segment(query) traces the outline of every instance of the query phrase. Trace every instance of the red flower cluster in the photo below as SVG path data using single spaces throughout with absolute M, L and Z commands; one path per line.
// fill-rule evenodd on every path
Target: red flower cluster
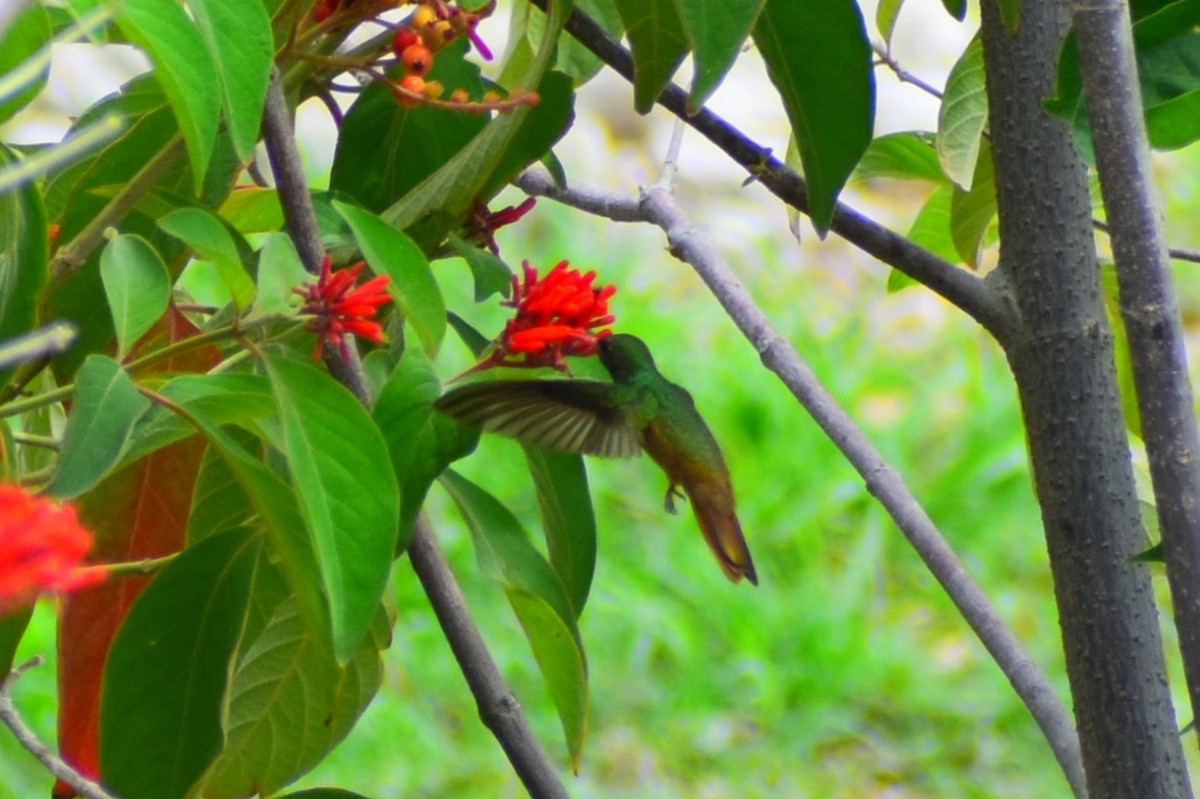
M 541 279 L 537 271 L 526 260 L 523 264 L 524 282 L 513 276 L 513 297 L 503 304 L 516 309 L 516 314 L 495 343 L 496 351 L 471 371 L 496 366 L 537 367 L 549 366 L 566 371 L 565 356 L 588 356 L 596 354 L 599 341 L 611 334 L 610 330 L 595 330 L 612 323 L 615 319 L 608 311 L 608 301 L 616 291 L 616 286 L 593 287 L 596 272 L 583 273 L 570 267 L 567 261 L 561 261 Z
M 40 591 L 71 591 L 104 580 L 103 569 L 80 569 L 80 563 L 92 546 L 92 534 L 79 524 L 73 507 L 56 505 L 50 500 L 34 496 L 24 489 L 14 485 L 0 485 L 0 616 L 33 602 Z
M 314 315 L 307 328 L 319 335 L 314 357 L 318 356 L 324 342 L 328 341 L 340 347 L 344 357 L 349 358 L 349 351 L 344 338 L 345 333 L 357 335 L 380 345 L 386 341 L 381 325 L 373 320 L 379 307 L 390 301 L 386 288 L 391 276 L 378 276 L 355 288 L 356 280 L 365 268 L 365 262 L 360 262 L 348 268 L 332 271 L 331 258 L 327 255 L 323 261 L 321 273 L 316 283 L 307 283 L 292 290 L 307 300 L 300 313 Z

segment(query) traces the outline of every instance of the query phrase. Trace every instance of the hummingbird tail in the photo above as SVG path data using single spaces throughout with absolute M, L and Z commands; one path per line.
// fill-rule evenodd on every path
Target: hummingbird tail
M 758 584 L 757 574 L 748 545 L 743 535 L 739 521 L 733 509 L 731 496 L 724 496 L 722 491 L 708 491 L 702 486 L 688 492 L 697 519 L 705 539 L 727 577 L 735 583 L 744 578 L 754 585 Z

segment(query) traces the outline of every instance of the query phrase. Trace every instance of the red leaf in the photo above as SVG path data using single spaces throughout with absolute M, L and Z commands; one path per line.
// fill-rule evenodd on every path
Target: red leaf
M 83 521 L 95 534 L 94 560 L 100 562 L 133 561 L 167 555 L 183 548 L 194 485 L 206 442 L 197 435 L 164 448 L 109 477 L 76 503 Z M 99 778 L 99 708 L 103 669 L 112 640 L 135 599 L 151 578 L 123 578 L 77 592 L 64 601 L 58 632 L 58 737 L 61 756 L 88 777 Z M 172 307 L 143 341 L 167 337 L 175 341 L 197 334 L 198 330 Z M 175 357 L 163 365 L 163 371 L 200 371 L 208 368 L 218 360 L 217 350 L 206 347 Z M 54 787 L 54 799 L 74 797 L 77 793 L 60 779 Z

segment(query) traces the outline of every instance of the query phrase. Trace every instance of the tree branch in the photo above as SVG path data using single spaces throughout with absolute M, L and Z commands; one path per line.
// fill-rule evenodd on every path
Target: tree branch
M 673 255 L 693 267 L 756 350 L 767 368 L 777 375 L 863 478 L 869 492 L 879 500 L 1005 674 L 1043 732 L 1077 796 L 1085 796 L 1082 761 L 1072 719 L 1045 676 L 1005 624 L 898 474 L 886 461 L 794 349 L 776 330 L 701 229 L 690 223 L 667 191 L 657 187 L 647 189 L 639 201 L 577 188 L 561 190 L 543 169 L 532 169 L 520 175 L 516 184 L 528 193 L 547 197 L 582 210 L 618 221 L 644 221 L 664 230 Z
M 1121 0 L 1072 1 L 1071 17 L 1079 42 L 1080 69 L 1089 106 L 1097 164 L 1120 292 L 1120 307 L 1128 339 L 1142 428 L 1155 497 L 1181 652 L 1194 716 L 1200 713 L 1200 431 L 1197 426 L 1182 326 L 1155 197 L 1127 4 Z
M 424 589 L 476 702 L 480 718 L 501 744 L 511 764 L 533 799 L 567 799 L 568 795 L 527 721 L 516 698 L 507 686 L 466 606 L 465 600 L 425 518 L 421 516 L 417 520 L 408 552 L 411 565 Z
M 117 799 L 101 787 L 81 774 L 52 752 L 37 737 L 20 716 L 11 698 L 12 687 L 24 672 L 43 663 L 42 657 L 37 657 L 9 672 L 0 683 L 0 721 L 11 731 L 18 742 L 40 762 L 57 778 L 70 785 L 85 799 Z
M 533 799 L 565 799 L 568 795 L 527 722 L 520 706 L 504 681 L 466 608 L 465 601 L 426 521 L 419 519 L 408 552 L 411 561 L 476 700 L 482 720 L 494 734 Z M 304 172 L 295 145 L 291 116 L 277 71 L 273 76 L 264 112 L 263 134 L 290 233 L 309 271 L 318 270 L 324 255 Z M 356 347 L 349 346 L 351 358 L 343 359 L 340 347 L 327 345 L 323 354 L 331 374 L 350 389 L 368 408 L 372 403 Z
M 865 252 L 921 283 L 961 309 L 987 329 L 1000 341 L 1006 340 L 1016 324 L 1015 313 L 1001 294 L 993 290 L 982 279 L 926 250 L 842 203 L 837 203 L 829 229 Z M 809 203 L 804 179 L 718 115 L 705 108 L 690 114 L 687 107 L 687 91 L 670 82 L 657 102 L 703 135 L 781 200 L 805 214 L 809 214 Z M 566 23 L 566 31 L 623 77 L 632 82 L 633 62 L 631 54 L 585 14 L 575 8 Z M 548 0 L 529 0 L 544 11 Z

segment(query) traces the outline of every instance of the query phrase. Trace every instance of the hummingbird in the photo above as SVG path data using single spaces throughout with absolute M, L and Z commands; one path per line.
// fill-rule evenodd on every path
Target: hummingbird
M 744 578 L 757 586 L 757 574 L 737 517 L 730 473 L 718 444 L 687 390 L 667 380 L 658 370 L 646 344 L 634 335 L 616 334 L 599 340 L 599 357 L 613 381 L 583 379 L 505 380 L 478 382 L 452 389 L 437 400 L 434 407 L 460 421 L 541 448 L 606 457 L 632 458 L 644 450 L 664 470 L 669 482 L 664 502 L 667 512 L 676 513 L 675 499 L 687 496 L 705 539 L 727 577 L 735 583 Z

